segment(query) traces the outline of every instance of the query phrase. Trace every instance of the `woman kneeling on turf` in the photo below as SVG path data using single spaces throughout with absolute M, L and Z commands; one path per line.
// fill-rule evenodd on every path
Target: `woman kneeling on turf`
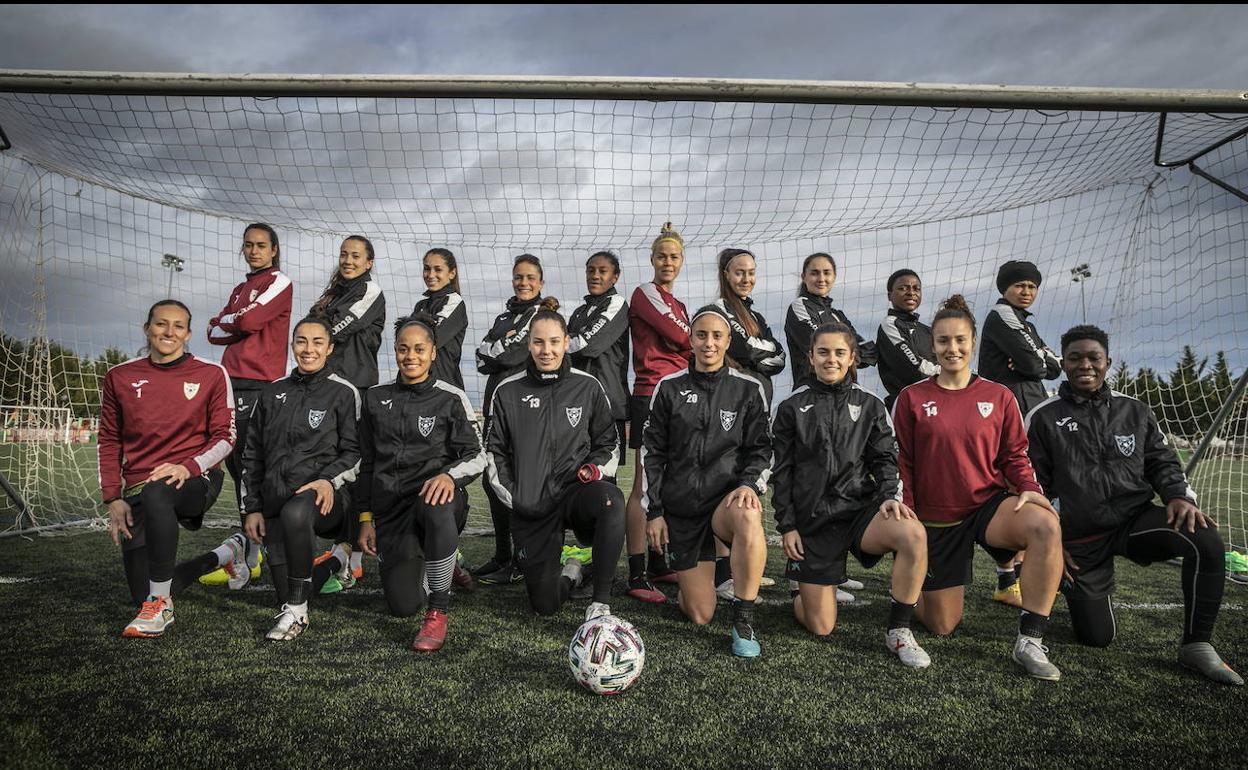
M 147 341 L 147 355 L 110 368 L 102 387 L 98 453 L 102 497 L 108 509 L 110 537 L 123 548 L 123 563 L 132 598 L 142 609 L 122 633 L 127 637 L 147 638 L 160 636 L 174 620 L 172 594 L 220 565 L 227 567 L 232 577 L 246 571 L 243 544 L 230 539 L 217 549 L 175 567 L 179 525 L 192 531 L 200 528 L 205 512 L 214 504 L 223 483 L 221 464 L 230 454 L 234 445 L 233 396 L 224 367 L 192 356 L 184 349 L 191 335 L 191 313 L 183 303 L 170 299 L 152 305 L 143 328 Z
M 530 357 L 525 370 L 502 380 L 493 394 L 487 431 L 488 479 L 498 500 L 510 510 L 510 522 L 517 563 L 522 571 L 531 606 L 539 615 L 553 615 L 583 578 L 583 567 L 594 561 L 593 600 L 586 612 L 586 620 L 611 614 L 608 603 L 624 536 L 624 497 L 616 485 L 603 479 L 615 476 L 619 460 L 618 436 L 608 400 L 600 383 L 590 374 L 571 367 L 566 355 L 569 339 L 565 320 L 557 312 L 558 300 L 544 299 L 528 330 Z M 591 549 L 561 548 L 565 529 L 571 528 L 581 546 L 592 545 Z
M 473 410 L 464 391 L 430 374 L 437 355 L 436 319 L 427 316 L 399 320 L 395 335 L 395 355 L 399 372 L 396 382 L 366 390 L 360 429 L 361 469 L 356 487 L 360 526 L 360 546 L 365 553 L 379 557 L 382 588 L 391 613 L 402 618 L 413 615 L 425 604 L 427 584 L 428 607 L 420 630 L 411 647 L 418 652 L 438 651 L 445 643 L 452 582 L 471 583 L 465 572 L 457 573 L 456 550 L 458 536 L 466 520 L 468 504 L 466 486 L 482 473 L 486 463 L 481 437 Z
M 925 528 L 900 500 L 897 452 L 891 421 L 882 401 L 853 382 L 849 374 L 857 360 L 856 334 L 845 324 L 826 324 L 812 334 L 809 359 L 816 381 L 798 389 L 779 405 L 774 426 L 775 473 L 773 503 L 788 562 L 787 576 L 800 587 L 794 602 L 794 615 L 811 633 L 824 638 L 833 631 L 837 620 L 836 585 L 844 580 L 846 556 L 850 551 L 869 570 L 887 553 L 894 553 L 891 608 L 885 642 L 908 667 L 924 668 L 931 660 L 914 638 L 909 626 L 928 564 Z
M 647 533 L 652 548 L 666 555 L 667 565 L 678 573 L 680 609 L 696 624 L 705 625 L 712 619 L 717 599 L 714 581 L 715 540 L 729 546 L 734 589 L 732 636 L 732 653 L 744 657 L 757 657 L 762 651 L 753 627 L 753 609 L 766 559 L 760 495 L 765 495 L 772 457 L 767 404 L 762 385 L 756 379 L 725 366 L 725 356 L 732 338 L 729 322 L 722 310 L 712 305 L 701 308 L 694 316 L 691 337 L 694 361 L 690 368 L 661 378 L 651 398 L 649 418 L 644 431 L 640 465 L 644 471 L 643 504 L 648 516 Z
M 344 486 L 355 479 L 359 465 L 357 433 L 361 396 L 352 384 L 325 366 L 333 349 L 332 332 L 325 320 L 309 317 L 296 324 L 292 345 L 297 367 L 290 376 L 265 386 L 255 408 L 243 456 L 243 495 L 244 529 L 252 541 L 266 545 L 266 559 L 281 608 L 276 624 L 265 637 L 270 641 L 286 641 L 295 639 L 308 626 L 308 599 L 335 570 L 350 571 L 349 554 L 338 547 L 331 558 L 312 568 L 316 535 L 341 542 L 347 530 L 348 498 Z
M 941 373 L 909 386 L 900 392 L 893 414 L 899 449 L 899 464 L 904 501 L 927 527 L 928 571 L 915 615 L 932 633 L 951 634 L 962 618 L 965 585 L 971 582 L 974 545 L 978 543 L 999 563 L 1025 548 L 1029 556 L 1021 580 L 1022 610 L 1012 658 L 1031 676 L 1055 682 L 1061 673 L 1048 659 L 1042 641 L 1063 568 L 1058 515 L 1043 494 L 1027 456 L 1027 439 L 1015 396 L 1003 386 L 973 374 L 969 366 L 976 344 L 976 325 L 962 296 L 956 295 L 945 302 L 933 321 L 934 350 Z

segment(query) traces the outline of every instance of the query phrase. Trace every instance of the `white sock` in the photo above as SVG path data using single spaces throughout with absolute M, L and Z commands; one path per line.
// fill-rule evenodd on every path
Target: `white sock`
M 301 619 L 306 620 L 308 611 L 308 604 L 306 601 L 297 605 L 289 604 L 287 605 L 288 609 Z
M 213 553 L 216 555 L 218 562 L 218 566 L 224 566 L 232 561 L 233 551 L 229 546 L 223 544 L 213 549 Z
M 149 594 L 153 596 L 170 598 L 172 580 L 158 582 L 154 581 L 149 581 Z
M 363 553 L 360 551 L 356 551 L 351 554 L 350 561 L 350 565 L 353 570 L 362 566 L 362 561 Z
M 334 545 L 331 558 L 337 558 L 340 564 L 345 566 L 350 561 L 346 550 L 341 543 Z

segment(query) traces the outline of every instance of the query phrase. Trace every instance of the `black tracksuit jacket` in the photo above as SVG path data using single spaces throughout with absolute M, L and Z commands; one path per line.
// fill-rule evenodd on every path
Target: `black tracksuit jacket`
M 390 383 L 370 388 L 364 395 L 364 405 L 359 432 L 361 461 L 359 482 L 355 486 L 357 512 L 372 511 L 380 519 L 407 499 L 417 496 L 426 481 L 444 473 L 451 477 L 458 488 L 464 488 L 483 472 L 486 462 L 480 430 L 466 392 L 431 376 L 426 382 L 414 384 Z
M 541 300 L 540 296 L 531 300 L 522 302 L 513 297 L 507 301 L 505 311 L 497 316 L 476 351 L 477 372 L 487 375 L 483 399 L 484 414 L 489 417 L 494 391 L 502 380 L 524 370 L 530 358 L 528 348 L 529 326 Z
M 385 320 L 385 300 L 383 292 L 369 270 L 359 276 L 336 286 L 331 301 L 321 314 L 330 324 L 334 345 L 334 350 L 327 365 L 356 387 L 362 390 L 378 383 L 379 377 L 377 356 Z
M 1196 503 L 1196 495 L 1189 485 L 1178 458 L 1165 437 L 1152 410 L 1141 401 L 1112 391 L 1106 384 L 1089 399 L 1063 381 L 1057 396 L 1051 397 L 1031 411 L 1026 417 L 1030 457 L 1037 479 L 1060 512 L 1063 540 L 1073 540 L 1102 534 L 1124 525 L 1158 494 L 1164 502 L 1184 498 Z
M 453 290 L 449 284 L 440 290 L 424 292 L 424 298 L 415 305 L 412 314 L 426 313 L 436 319 L 435 340 L 438 355 L 431 366 L 431 376 L 448 383 L 461 390 L 465 389 L 460 365 L 463 343 L 468 325 L 466 306 L 461 295 Z
M 887 409 L 879 398 L 846 379 L 832 386 L 819 382 L 798 389 L 779 405 L 773 427 L 775 462 L 773 501 L 778 532 L 783 533 L 796 529 L 805 534 L 826 522 L 851 519 L 868 507 L 876 508 L 886 499 L 901 500 L 896 441 Z
M 812 371 L 808 359 L 811 346 L 811 337 L 815 329 L 827 323 L 843 323 L 854 331 L 859 350 L 859 369 L 876 364 L 877 354 L 874 343 L 867 341 L 858 334 L 844 313 L 833 307 L 831 297 L 819 297 L 810 293 L 803 287 L 786 313 L 785 330 L 789 354 L 792 361 L 793 389 L 817 380 Z
M 567 323 L 570 340 L 569 350 L 572 366 L 592 374 L 602 385 L 610 402 L 612 416 L 616 421 L 626 419 L 629 393 L 627 377 L 629 362 L 629 307 L 624 298 L 613 288 L 599 296 L 585 295 L 585 302 L 572 313 Z
M 572 367 L 566 356 L 560 370 L 541 374 L 531 363 L 522 371 L 502 381 L 495 390 L 487 426 L 487 478 L 498 497 L 518 518 L 539 519 L 549 514 L 572 486 L 580 483 L 577 474 L 582 465 L 594 465 L 598 478 L 615 476 L 619 459 L 618 436 L 605 391 L 594 376 Z
M 727 494 L 740 486 L 752 486 L 760 497 L 765 494 L 771 471 L 772 453 L 768 407 L 761 383 L 751 376 L 725 366 L 710 374 L 690 368 L 667 376 L 659 382 L 651 398 L 649 418 L 644 429 L 640 463 L 644 472 L 643 503 L 649 520 L 664 516 L 698 518 L 709 516 Z
M 891 406 L 902 389 L 916 382 L 940 373 L 934 352 L 931 328 L 919 321 L 919 315 L 890 308 L 877 332 L 876 345 L 880 378 L 888 394 L 886 405 Z
M 296 369 L 290 376 L 264 386 L 253 410 L 242 460 L 241 501 L 243 514 L 261 512 L 268 518 L 274 517 L 299 487 L 316 480 L 329 480 L 337 491 L 355 479 L 359 469 L 360 455 L 357 432 L 361 400 L 356 388 L 327 366 L 315 374 L 303 374 Z
M 773 395 L 772 377 L 784 370 L 786 359 L 785 350 L 775 338 L 764 317 L 753 309 L 753 299 L 748 297 L 742 300 L 759 330 L 757 335 L 751 336 L 726 301 L 720 298 L 715 304 L 728 316 L 731 335 L 728 356 L 746 372 L 762 383 L 769 408 Z
M 1024 416 L 1048 397 L 1043 381 L 1057 378 L 1061 373 L 1061 364 L 1057 356 L 1047 348 L 1033 324 L 1027 319 L 1032 315 L 1027 311 L 1015 308 L 1002 297 L 990 311 L 983 325 L 977 371 L 981 376 L 1004 385 L 1015 395 Z

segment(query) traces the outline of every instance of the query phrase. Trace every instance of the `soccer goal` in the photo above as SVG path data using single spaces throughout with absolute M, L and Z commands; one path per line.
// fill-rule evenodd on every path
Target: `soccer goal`
M 777 330 L 796 289 L 801 260 L 815 250 L 833 253 L 840 267 L 833 298 L 866 337 L 872 337 L 886 310 L 884 280 L 897 268 L 910 267 L 922 275 L 927 319 L 941 298 L 963 292 L 981 319 L 996 298 L 995 270 L 1007 258 L 1034 260 L 1045 274 L 1034 320 L 1051 346 L 1069 326 L 1087 320 L 1111 333 L 1115 388 L 1149 402 L 1192 471 L 1194 486 L 1233 544 L 1244 548 L 1248 437 L 1244 374 L 1248 369 L 1248 197 L 1248 95 L 1230 92 L 1114 90 L 741 81 L 514 78 L 199 76 L 0 72 L 0 333 L 1 408 L 68 409 L 74 418 L 95 417 L 101 373 L 142 346 L 140 327 L 147 305 L 172 293 L 194 311 L 192 351 L 215 359 L 203 329 L 246 270 L 238 249 L 246 222 L 269 221 L 282 235 L 283 269 L 294 279 L 296 314 L 311 305 L 335 267 L 339 240 L 355 232 L 373 239 L 389 320 L 410 310 L 423 291 L 419 259 L 433 245 L 456 252 L 470 317 L 469 349 L 508 298 L 511 258 L 530 251 L 545 263 L 545 291 L 575 308 L 584 292 L 583 263 L 599 248 L 620 254 L 623 293 L 651 277 L 647 247 L 664 221 L 674 222 L 689 244 L 677 293 L 692 307 L 716 296 L 715 254 L 726 246 L 747 247 L 760 257 L 756 306 Z M 98 517 L 94 451 L 78 443 L 28 459 L 24 443 L 0 445 L 0 471 L 23 490 L 39 524 Z M 482 385 L 467 351 L 461 364 L 477 407 Z M 380 356 L 383 376 L 395 372 L 386 338 Z M 489 526 L 484 506 L 475 505 L 470 526 Z M 882 393 L 873 369 L 866 369 L 861 382 Z M 777 376 L 777 399 L 788 393 L 790 377 Z M 221 519 L 235 519 L 222 494 Z

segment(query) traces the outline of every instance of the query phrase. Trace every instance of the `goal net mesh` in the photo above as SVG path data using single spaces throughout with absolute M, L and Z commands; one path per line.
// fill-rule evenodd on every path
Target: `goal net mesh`
M 74 441 L 0 441 L 0 471 L 28 504 L 37 525 L 100 517 L 92 418 L 97 417 L 99 382 L 108 365 L 137 354 L 145 308 L 170 293 L 192 307 L 195 354 L 218 359 L 204 331 L 246 269 L 238 253 L 243 227 L 252 220 L 273 223 L 282 238 L 282 267 L 295 281 L 295 317 L 313 303 L 335 268 L 338 242 L 349 233 L 367 235 L 377 247 L 375 274 L 385 292 L 388 324 L 380 356 L 383 379 L 395 373 L 388 322 L 411 309 L 424 289 L 419 259 L 430 246 L 449 247 L 457 254 L 470 320 L 462 365 L 470 397 L 479 407 L 483 383 L 469 352 L 510 294 L 509 270 L 513 256 L 530 251 L 544 260 L 547 293 L 572 310 L 584 293 L 583 263 L 592 251 L 611 248 L 621 257 L 623 293 L 649 278 L 648 245 L 669 220 L 687 239 L 686 264 L 676 292 L 692 308 L 716 295 L 715 255 L 723 246 L 745 247 L 758 255 L 757 306 L 779 335 L 806 254 L 829 251 L 841 268 L 832 296 L 865 337 L 872 338 L 887 307 L 884 280 L 895 268 L 910 267 L 923 278 L 926 318 L 946 295 L 963 293 L 981 319 L 995 300 L 995 269 L 1006 259 L 1029 259 L 1045 273 L 1034 319 L 1048 344 L 1085 318 L 1110 332 L 1115 388 L 1149 402 L 1184 459 L 1206 433 L 1248 363 L 1248 229 L 1245 202 L 1185 169 L 1154 166 L 1158 116 L 1149 113 L 806 104 L 604 100 L 119 96 L 0 93 L 0 124 L 13 146 L 0 155 L 0 410 L 24 407 L 27 420 L 73 421 Z M 1192 478 L 1204 509 L 1220 520 L 1229 543 L 1244 548 L 1248 405 L 1239 398 Z M 1161 151 L 1164 161 L 1184 158 L 1247 126 L 1248 117 L 1171 113 Z M 1202 158 L 1200 166 L 1240 189 L 1248 188 L 1248 140 L 1241 138 Z M 228 481 L 213 517 L 236 521 Z M 483 497 L 475 493 L 470 526 L 489 527 Z M 14 525 L 16 508 L 0 498 L 0 528 Z M 164 253 L 184 259 L 181 273 L 161 265 Z M 861 382 L 882 394 L 874 369 L 866 369 Z M 1075 283 L 1070 270 L 1086 263 L 1092 276 Z M 789 391 L 788 372 L 777 376 L 777 399 Z M 68 430 L 48 423 L 48 436 Z

